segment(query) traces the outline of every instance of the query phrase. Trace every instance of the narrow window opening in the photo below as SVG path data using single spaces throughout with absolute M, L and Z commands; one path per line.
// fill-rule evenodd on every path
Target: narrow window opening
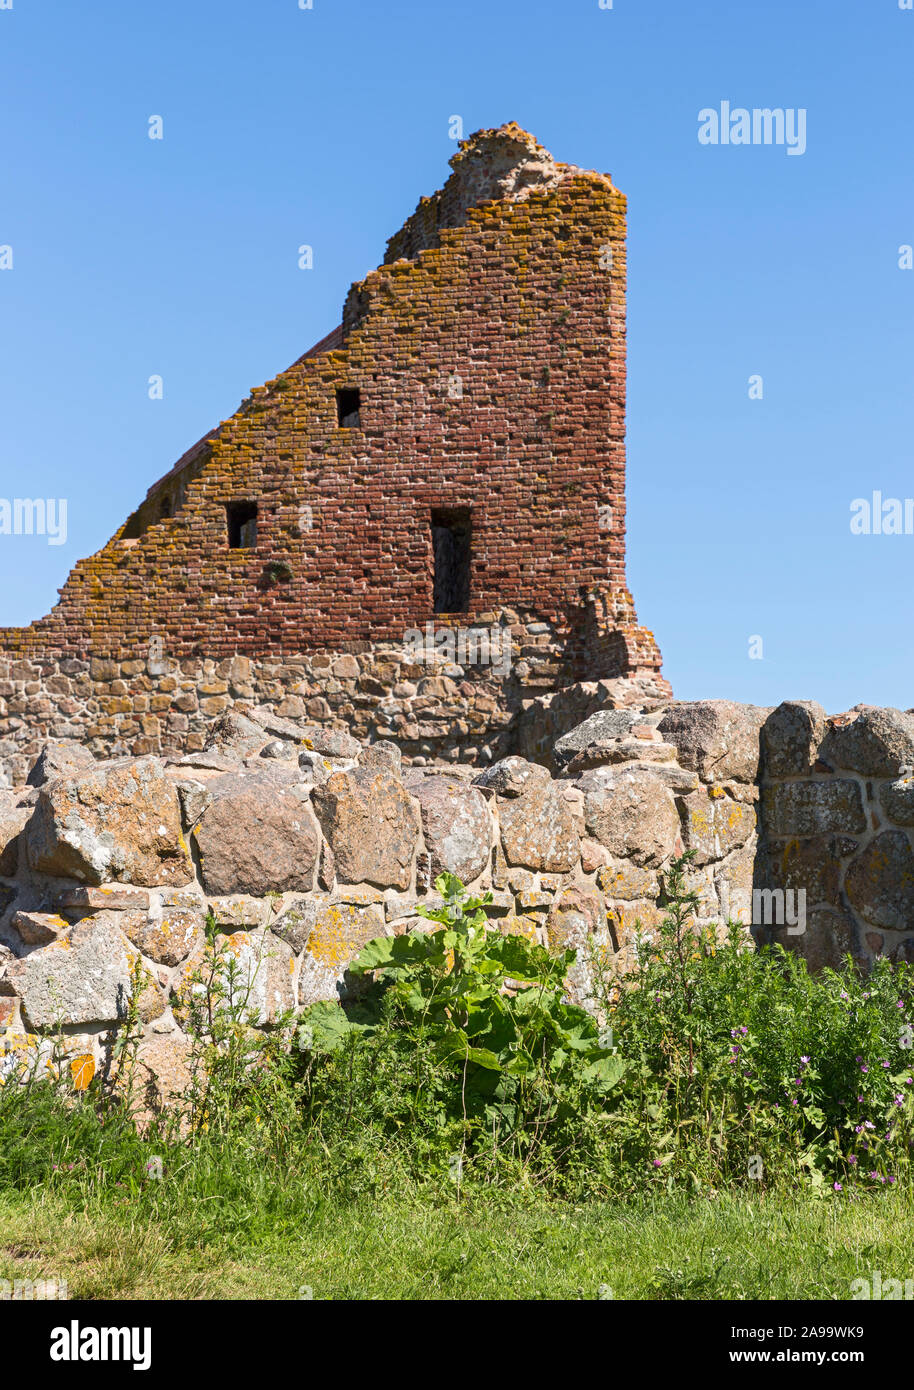
M 338 425 L 343 428 L 360 428 L 360 388 L 338 388 L 336 392 L 337 413 Z
M 467 612 L 469 607 L 471 519 L 469 508 L 432 510 L 431 519 L 434 566 L 433 607 L 436 614 Z
M 167 495 L 161 498 L 159 505 L 159 519 L 168 519 L 172 514 L 171 499 Z
M 256 502 L 235 502 L 226 504 L 229 548 L 255 548 L 257 540 L 257 524 L 258 508 Z

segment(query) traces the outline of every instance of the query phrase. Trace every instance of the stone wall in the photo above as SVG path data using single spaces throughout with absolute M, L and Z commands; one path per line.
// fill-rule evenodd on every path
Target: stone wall
M 765 834 L 765 857 L 758 874 L 772 889 L 805 893 L 806 927 L 802 949 L 813 965 L 833 964 L 847 951 L 865 963 L 884 954 L 895 960 L 914 960 L 914 712 L 860 705 L 847 713 L 828 718 L 820 705 L 807 701 L 784 703 L 771 713 L 762 730 L 761 819 Z
M 580 961 L 569 982 L 571 996 L 588 1003 L 593 952 L 605 952 L 609 969 L 629 968 L 637 921 L 649 929 L 657 923 L 660 873 L 686 843 L 699 850 L 694 876 L 707 920 L 721 922 L 722 905 L 747 920 L 754 846 L 753 788 L 742 765 L 729 768 L 724 782 L 706 781 L 704 769 L 679 764 L 660 727 L 663 712 L 604 711 L 556 745 L 559 773 L 512 755 L 483 769 L 403 766 L 398 748 L 387 740 L 361 746 L 345 732 L 286 721 L 255 707 L 251 719 L 232 709 L 212 724 L 205 749 L 172 759 L 145 757 L 96 761 L 81 744 L 49 743 L 30 771 L 30 785 L 0 793 L 0 938 L 6 944 L 0 980 L 0 1015 L 7 1066 L 50 1049 L 50 1037 L 60 1030 L 72 1054 L 104 1066 L 128 1001 L 130 962 L 140 957 L 151 980 L 140 1001 L 145 1032 L 138 1056 L 152 1089 L 184 1085 L 189 1044 L 183 1025 L 189 976 L 201 958 L 205 912 L 211 909 L 222 930 L 222 943 L 249 973 L 261 1023 L 267 1027 L 280 1009 L 347 996 L 346 966 L 366 940 L 417 924 L 416 905 L 434 903 L 434 877 L 447 868 L 475 889 L 491 888 L 500 929 L 527 933 L 553 948 L 578 947 Z
M 480 613 L 473 628 L 434 626 L 437 640 L 454 635 L 454 656 L 465 656 L 463 664 L 434 649 L 417 662 L 415 651 L 401 643 L 349 643 L 349 649 L 260 658 L 237 655 L 219 660 L 197 656 L 175 659 L 148 645 L 136 644 L 131 655 L 122 658 L 69 656 L 61 652 L 0 658 L 0 787 L 19 784 L 47 739 L 79 740 L 98 758 L 135 754 L 173 755 L 201 750 L 214 719 L 231 707 L 267 706 L 276 717 L 347 729 L 359 740 L 395 740 L 406 760 L 416 766 L 432 760 L 484 765 L 516 749 L 519 719 L 540 693 L 573 680 L 581 668 L 554 625 L 506 609 Z M 601 696 L 642 703 L 648 693 L 658 702 L 669 692 L 665 682 L 649 674 L 600 682 Z
M 529 934 L 556 951 L 573 944 L 579 956 L 568 983 L 570 997 L 590 1003 L 595 956 L 612 972 L 632 968 L 637 931 L 653 932 L 664 913 L 663 876 L 673 856 L 693 851 L 688 883 L 698 896 L 698 918 L 718 931 L 734 920 L 758 941 L 778 940 L 817 969 L 851 955 L 863 968 L 878 956 L 914 960 L 914 714 L 862 706 L 832 718 L 812 702 L 786 702 L 774 710 L 722 701 L 615 704 L 605 683 L 592 681 L 526 705 L 520 730 L 539 757 L 501 756 L 484 768 L 407 765 L 392 740 L 359 743 L 343 730 L 281 718 L 264 706 L 227 709 L 211 723 L 202 749 L 172 757 L 128 757 L 99 761 L 80 743 L 50 743 L 33 763 L 27 784 L 0 793 L 0 1018 L 7 1067 L 48 1050 L 57 1031 L 74 1054 L 104 1065 L 127 1002 L 131 961 L 141 959 L 150 980 L 140 1002 L 144 1031 L 139 1057 L 153 1091 L 183 1084 L 189 1044 L 184 1028 L 189 977 L 202 957 L 204 914 L 214 912 L 223 945 L 250 976 L 261 1025 L 268 1026 L 281 1009 L 348 997 L 347 965 L 367 939 L 418 925 L 417 906 L 435 903 L 434 877 L 447 868 L 474 889 L 492 888 L 498 927 Z

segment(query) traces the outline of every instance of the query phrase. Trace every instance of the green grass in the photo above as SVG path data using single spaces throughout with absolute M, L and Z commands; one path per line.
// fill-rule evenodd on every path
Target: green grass
M 99 1077 L 77 1095 L 65 1066 L 58 1080 L 12 1079 L 0 1088 L 0 1279 L 66 1282 L 71 1299 L 503 1299 L 848 1300 L 854 1279 L 907 1280 L 914 1272 L 914 1077 L 909 1035 L 914 1027 L 914 974 L 883 962 L 863 981 L 851 966 L 811 978 L 801 960 L 747 950 L 735 929 L 724 946 L 690 932 L 681 866 L 670 877 L 671 904 L 657 951 L 605 1009 L 620 1036 L 615 1076 L 591 1021 L 561 1001 L 565 966 L 515 939 L 476 937 L 473 917 L 483 906 L 462 897 L 460 950 L 426 935 L 394 953 L 389 938 L 368 945 L 365 968 L 390 973 L 368 1030 L 368 995 L 353 1020 L 325 1004 L 308 1011 L 308 1047 L 294 1046 L 296 1020 L 263 1034 L 249 1027 L 237 998 L 232 955 L 219 983 L 214 922 L 212 971 L 188 1023 L 196 1044 L 193 1086 L 158 1128 L 135 1123 L 129 1086 L 114 1091 Z M 453 1019 L 473 1016 L 474 1054 L 457 1065 L 468 1039 Z M 519 973 L 536 991 L 503 995 L 500 981 Z M 120 1040 L 129 1078 L 130 1020 Z
M 315 1299 L 687 1299 L 849 1299 L 851 1279 L 872 1274 L 902 1278 L 914 1267 L 914 1199 L 904 1190 L 856 1197 L 764 1194 L 753 1198 L 722 1194 L 701 1198 L 661 1194 L 643 1202 L 573 1205 L 495 1192 L 451 1198 L 404 1188 L 353 1200 L 323 1196 L 301 1176 L 263 1170 L 247 1172 L 232 1192 L 202 1192 L 198 1174 L 162 1178 L 156 1198 L 121 1196 L 79 1180 L 0 1196 L 0 1277 L 14 1279 L 66 1278 L 71 1299 L 295 1299 L 308 1287 Z

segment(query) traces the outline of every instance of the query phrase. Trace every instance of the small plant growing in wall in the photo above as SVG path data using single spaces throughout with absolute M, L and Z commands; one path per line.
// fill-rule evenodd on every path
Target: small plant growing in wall
M 134 1078 L 137 1054 L 143 1032 L 143 1023 L 140 1010 L 140 998 L 152 980 L 138 953 L 130 958 L 130 985 L 126 1006 L 126 1016 L 112 1044 L 109 1080 L 115 1084 L 128 1111 L 132 1105 Z
M 293 577 L 293 571 L 291 565 L 285 561 L 270 561 L 264 568 L 261 582 L 263 588 L 275 588 L 278 584 L 289 582 Z
M 212 912 L 207 913 L 203 960 L 184 982 L 176 1011 L 191 1041 L 191 1083 L 184 1100 L 185 1119 L 190 1132 L 227 1133 L 237 1126 L 241 1117 L 250 1116 L 254 1124 L 283 1123 L 295 1102 L 294 1088 L 288 1084 L 292 1010 L 281 1011 L 266 1030 L 261 1026 L 253 993 L 261 971 L 266 968 L 266 954 L 261 950 L 252 969 L 249 961 L 242 961 L 222 934 Z

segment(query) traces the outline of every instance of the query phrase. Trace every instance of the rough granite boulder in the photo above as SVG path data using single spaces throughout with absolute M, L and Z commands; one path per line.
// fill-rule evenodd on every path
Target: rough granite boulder
M 853 713 L 831 720 L 821 748 L 821 758 L 832 767 L 855 771 L 866 777 L 885 777 L 896 778 L 914 769 L 914 714 L 901 712 L 895 708 L 865 708 L 854 717 Z
M 314 792 L 315 810 L 334 857 L 337 878 L 344 883 L 369 883 L 380 887 L 407 888 L 411 883 L 413 859 L 418 845 L 420 821 L 419 811 L 394 771 L 381 767 L 336 772 Z
M 866 830 L 867 822 L 859 783 L 848 779 L 833 778 L 829 780 L 788 782 L 763 787 L 760 800 L 762 824 L 767 834 L 774 838 L 799 836 L 806 837 L 832 833 L 858 835 Z
M 121 929 L 136 948 L 151 960 L 168 967 L 175 967 L 202 944 L 205 919 L 202 912 L 184 908 L 164 907 L 159 915 L 152 915 L 142 911 L 130 911 L 123 914 Z
M 57 914 L 20 910 L 13 914 L 11 924 L 23 944 L 31 946 L 44 946 L 57 939 L 68 930 L 70 923 Z
M 576 784 L 584 793 L 584 814 L 588 834 L 617 858 L 631 858 L 636 864 L 652 867 L 659 866 L 681 846 L 679 817 L 673 795 L 666 784 L 647 770 L 633 770 L 623 766 L 596 770 L 584 774 Z
M 682 837 L 685 848 L 694 851 L 694 864 L 701 865 L 718 860 L 746 843 L 755 831 L 756 818 L 753 806 L 731 799 L 718 786 L 703 787 L 680 799 L 679 803 L 682 819 Z
M 208 786 L 214 797 L 192 834 L 200 853 L 202 878 L 206 892 L 212 895 L 248 894 L 259 898 L 273 892 L 308 891 L 313 886 L 320 845 L 319 831 L 308 803 L 295 791 L 295 773 L 290 783 L 276 780 L 277 773 L 243 772 L 222 777 Z
M 770 713 L 769 709 L 722 700 L 674 703 L 666 710 L 656 727 L 666 741 L 677 747 L 679 764 L 697 772 L 703 781 L 724 781 L 753 782 L 758 774 L 760 751 L 760 729 Z
M 819 748 L 827 730 L 825 710 L 814 701 L 785 701 L 768 716 L 761 729 L 761 740 L 764 774 L 771 778 L 802 776 L 810 772 L 819 755 Z
M 657 872 L 626 859 L 611 859 L 598 869 L 596 877 L 598 887 L 610 901 L 620 899 L 624 900 L 655 899 L 659 896 L 660 882 Z
M 608 941 L 606 910 L 600 894 L 587 886 L 579 887 L 570 885 L 559 892 L 551 902 L 546 922 L 546 934 L 550 951 L 556 954 L 567 949 L 584 950 L 595 940 Z
M 546 768 L 517 756 L 510 756 L 495 763 L 481 773 L 475 778 L 474 785 L 504 798 L 516 798 L 531 790 L 547 786 L 551 781 L 551 775 Z
M 879 789 L 879 798 L 885 814 L 892 820 L 901 825 L 909 826 L 914 825 L 914 777 L 907 776 L 882 784 Z
M 576 950 L 576 960 L 569 970 L 566 980 L 566 992 L 571 1001 L 582 1007 L 593 1007 L 595 991 L 595 976 L 601 967 L 603 954 L 608 951 L 610 942 L 605 908 L 600 895 L 592 890 L 570 886 L 557 893 L 550 907 L 546 924 L 546 933 L 549 950 L 555 954 L 565 950 Z
M 73 777 L 94 765 L 95 760 L 90 750 L 81 744 L 73 742 L 59 742 L 53 741 L 46 744 L 35 760 L 26 779 L 27 785 L 39 787 L 60 776 Z
M 470 883 L 483 872 L 489 861 L 492 839 L 492 825 L 486 798 L 475 788 L 446 775 L 422 778 L 411 786 L 412 793 L 419 801 L 426 848 L 431 857 L 431 875 L 433 879 L 444 870 L 453 873 L 465 884 Z
M 637 711 L 601 709 L 597 711 L 557 740 L 552 751 L 553 762 L 559 773 L 581 753 L 592 746 L 607 745 L 625 737 L 641 717 Z
M 569 802 L 547 773 L 545 784 L 531 777 L 525 779 L 526 790 L 520 795 L 508 793 L 499 804 L 499 812 L 502 847 L 507 864 L 549 873 L 569 872 L 577 865 L 580 854 L 580 839 Z
M 224 959 L 231 955 L 236 963 L 246 1006 L 252 1012 L 256 1026 L 262 1027 L 274 1023 L 279 1014 L 294 1008 L 296 1003 L 295 982 L 296 963 L 290 947 L 263 928 L 252 932 L 241 931 L 217 938 L 217 946 Z
M 304 749 L 335 759 L 356 759 L 363 750 L 358 741 L 346 730 L 328 728 L 318 725 L 309 725 L 303 728 L 299 736 Z
M 237 709 L 229 708 L 215 720 L 209 728 L 205 742 L 205 750 L 233 754 L 239 758 L 249 754 L 257 753 L 267 741 L 267 736 L 262 726 L 248 718 Z
M 851 906 L 868 923 L 876 927 L 898 930 L 908 929 L 914 919 L 914 852 L 907 834 L 899 830 L 888 830 L 877 835 L 848 866 L 845 881 L 845 891 Z
M 22 1017 L 27 1027 L 34 1029 L 93 1024 L 111 1024 L 125 1018 L 130 990 L 130 979 L 127 947 L 119 931 L 119 914 L 104 911 L 71 928 L 52 942 L 9 964 L 0 985 L 3 995 L 20 997 Z
M 796 893 L 804 892 L 807 905 L 811 906 L 818 903 L 838 904 L 841 870 L 840 842 L 833 836 L 819 836 L 806 839 L 793 839 L 768 843 L 767 862 L 770 867 L 771 886 Z
M 13 878 L 16 874 L 20 861 L 21 846 L 23 842 L 21 833 L 34 812 L 31 807 L 18 805 L 14 794 L 0 792 L 0 876 Z
M 377 904 L 361 905 L 325 902 L 317 904 L 307 934 L 298 983 L 298 997 L 300 1006 L 304 1007 L 320 1000 L 334 1000 L 347 997 L 346 969 L 356 955 L 372 938 L 393 935 L 392 929 L 386 924 L 383 908 Z
M 268 930 L 262 928 L 249 931 L 242 930 L 216 936 L 216 979 L 221 988 L 231 991 L 233 1001 L 244 1008 L 246 1020 L 259 1027 L 270 1026 L 279 1014 L 295 1007 L 296 1000 L 295 983 L 296 963 L 291 947 Z M 204 993 L 198 976 L 210 974 L 205 961 L 206 947 L 201 943 L 187 959 L 171 985 L 174 1014 L 182 1024 L 186 1024 L 191 997 Z
M 194 876 L 188 846 L 184 838 L 178 794 L 159 761 L 149 757 L 96 764 L 94 769 L 71 777 L 60 777 L 41 788 L 35 809 L 26 831 L 29 864 L 35 872 L 97 884 L 112 880 L 143 886 L 186 884 Z
M 133 1080 L 134 1094 L 141 1107 L 137 1119 L 142 1123 L 148 1123 L 150 1119 L 187 1095 L 192 1081 L 192 1045 L 182 1033 L 174 1032 L 162 1035 L 151 1034 L 142 1040 L 137 1051 Z

